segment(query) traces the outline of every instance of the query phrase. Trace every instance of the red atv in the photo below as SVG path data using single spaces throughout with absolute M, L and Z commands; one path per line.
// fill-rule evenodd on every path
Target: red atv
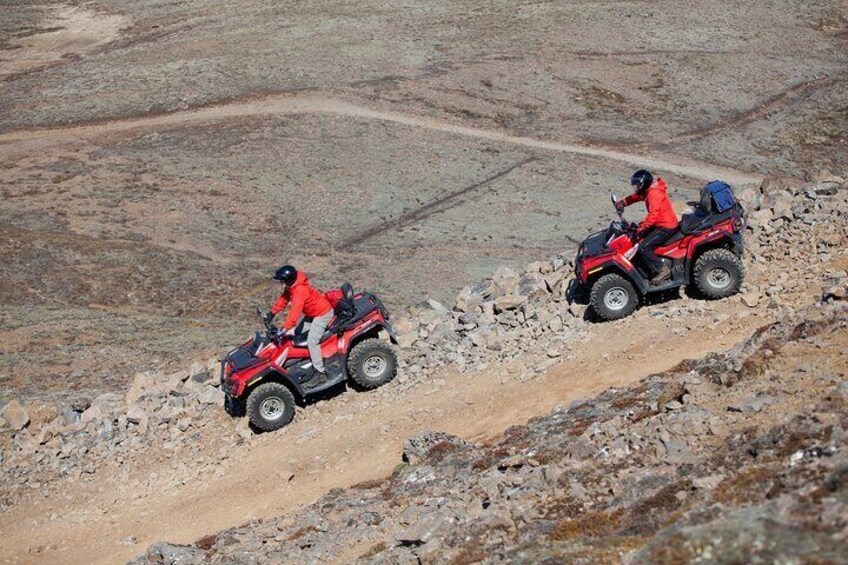
M 701 202 L 687 202 L 695 211 L 683 215 L 678 232 L 656 249 L 657 256 L 671 268 L 671 277 L 657 285 L 651 283 L 647 270 L 639 263 L 637 254 L 639 245 L 635 238 L 636 225 L 626 221 L 620 211 L 618 222 L 612 222 L 608 229 L 591 235 L 580 244 L 575 262 L 576 277 L 569 285 L 568 298 L 570 302 L 588 294 L 588 302 L 592 311 L 602 320 L 616 320 L 631 314 L 646 295 L 665 291 L 692 284 L 702 296 L 711 299 L 723 298 L 738 293 L 744 276 L 744 267 L 740 258 L 743 250 L 744 211 L 732 195 L 718 194 L 723 206 L 717 207 L 712 193 L 702 191 Z M 611 199 L 614 205 L 617 199 L 613 193 Z
M 389 315 L 380 299 L 369 293 L 354 294 L 351 286 L 346 282 L 341 288 L 335 309 L 336 315 L 321 340 L 327 378 L 324 382 L 312 378 L 316 373 L 311 363 L 307 345 L 307 334 L 301 322 L 292 338 L 285 336 L 269 322 L 265 323 L 265 332 L 256 331 L 253 338 L 228 353 L 221 362 L 221 382 L 225 397 L 225 407 L 230 414 L 237 416 L 247 414 L 252 425 L 264 432 L 282 428 L 293 419 L 296 402 L 301 405 L 350 378 L 360 389 L 373 389 L 391 381 L 397 373 L 397 357 L 392 344 L 397 344 L 389 320 Z M 264 318 L 264 313 L 257 306 L 257 313 Z

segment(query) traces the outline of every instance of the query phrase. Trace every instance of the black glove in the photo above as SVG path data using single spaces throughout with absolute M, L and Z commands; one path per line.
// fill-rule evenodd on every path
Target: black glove
M 263 320 L 265 324 L 270 324 L 273 320 L 275 316 L 275 314 L 269 311 L 263 315 Z

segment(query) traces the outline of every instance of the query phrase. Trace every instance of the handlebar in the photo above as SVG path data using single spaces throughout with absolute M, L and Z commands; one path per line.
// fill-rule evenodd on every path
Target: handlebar
M 256 307 L 256 313 L 262 320 L 266 330 L 266 332 L 273 336 L 278 337 L 279 331 L 271 322 L 271 321 L 267 315 L 271 312 L 262 310 L 257 304 Z

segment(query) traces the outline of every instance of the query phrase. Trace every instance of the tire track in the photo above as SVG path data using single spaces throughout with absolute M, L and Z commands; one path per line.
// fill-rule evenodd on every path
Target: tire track
M 570 154 L 624 163 L 633 166 L 659 170 L 699 180 L 712 180 L 718 177 L 737 185 L 761 182 L 762 176 L 697 160 L 654 152 L 633 153 L 621 149 L 573 143 L 566 143 L 513 135 L 501 131 L 461 125 L 435 118 L 376 110 L 344 101 L 310 93 L 287 95 L 275 95 L 264 98 L 206 107 L 197 110 L 64 128 L 56 128 L 13 132 L 0 135 L 0 144 L 33 141 L 58 142 L 64 139 L 84 137 L 96 137 L 157 128 L 163 128 L 246 117 L 309 114 L 319 114 L 358 118 L 396 124 L 454 135 L 526 147 L 546 152 Z
M 816 91 L 830 87 L 839 82 L 839 78 L 825 76 L 796 84 L 772 96 L 750 109 L 736 114 L 725 120 L 673 136 L 662 144 L 652 146 L 665 149 L 675 144 L 699 140 L 727 130 L 740 127 L 765 118 L 784 107 L 809 96 Z
M 446 211 L 462 203 L 461 197 L 480 188 L 488 186 L 509 174 L 514 170 L 537 160 L 536 156 L 531 156 L 487 178 L 455 191 L 444 197 L 439 198 L 416 209 L 404 214 L 397 218 L 383 222 L 365 230 L 342 243 L 338 246 L 338 250 L 348 250 L 369 239 L 387 231 L 408 226 L 418 222 L 436 213 Z

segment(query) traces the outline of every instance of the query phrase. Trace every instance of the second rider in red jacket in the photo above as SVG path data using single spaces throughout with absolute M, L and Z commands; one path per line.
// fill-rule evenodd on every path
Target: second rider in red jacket
M 311 321 L 307 338 L 307 345 L 315 374 L 310 380 L 305 382 L 305 386 L 312 388 L 326 381 L 326 376 L 324 362 L 320 346 L 321 339 L 334 316 L 333 308 L 325 295 L 311 285 L 305 273 L 299 272 L 292 265 L 285 265 L 276 270 L 273 278 L 285 286 L 280 296 L 271 309 L 269 315 L 269 321 L 289 304 L 290 308 L 282 327 L 287 335 L 292 335 L 302 316 L 310 317 Z
M 635 193 L 615 203 L 620 212 L 625 207 L 639 201 L 644 201 L 648 212 L 647 217 L 639 226 L 635 236 L 640 240 L 640 252 L 652 276 L 651 283 L 656 284 L 660 283 L 669 277 L 672 270 L 657 257 L 655 250 L 664 243 L 678 230 L 679 226 L 677 217 L 667 193 L 668 186 L 662 178 L 653 179 L 653 175 L 648 170 L 639 170 L 632 175 L 631 184 L 635 189 Z

